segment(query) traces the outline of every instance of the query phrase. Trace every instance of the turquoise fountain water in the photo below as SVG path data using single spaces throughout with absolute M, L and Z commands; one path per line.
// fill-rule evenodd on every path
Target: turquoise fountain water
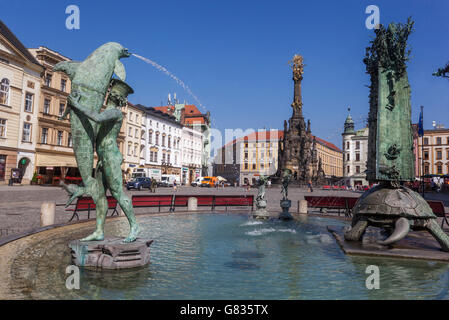
M 449 282 L 449 264 L 419 261 L 346 256 L 326 230 L 327 225 L 343 226 L 345 222 L 317 217 L 310 217 L 305 222 L 256 221 L 249 219 L 247 215 L 228 214 L 193 214 L 188 215 L 146 216 L 139 218 L 143 231 L 141 236 L 155 239 L 151 249 L 151 264 L 145 268 L 118 272 L 101 272 L 81 270 L 81 289 L 70 291 L 65 288 L 65 269 L 70 262 L 69 253 L 63 251 L 68 239 L 57 240 L 50 239 L 36 248 L 31 248 L 30 252 L 46 251 L 44 255 L 30 267 L 25 265 L 26 259 L 15 259 L 13 282 L 17 287 L 10 292 L 16 297 L 35 298 L 92 299 L 434 299 L 447 298 Z M 368 265 L 377 265 L 380 269 L 380 290 L 368 290 L 364 284 L 368 276 L 365 272 Z M 126 235 L 120 229 L 125 220 L 108 222 L 106 229 L 108 234 L 118 236 Z M 70 237 L 82 235 L 72 233 Z M 86 234 L 91 230 L 82 230 Z

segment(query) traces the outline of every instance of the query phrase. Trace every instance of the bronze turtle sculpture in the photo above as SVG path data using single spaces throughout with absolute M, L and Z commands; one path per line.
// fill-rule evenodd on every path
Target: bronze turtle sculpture
M 443 251 L 449 252 L 449 238 L 437 223 L 437 218 L 426 201 L 415 192 L 406 187 L 394 188 L 387 188 L 383 185 L 379 185 L 364 193 L 357 202 L 353 210 L 352 228 L 343 235 L 347 241 L 360 241 L 364 234 L 368 226 L 384 228 L 388 232 L 392 231 L 386 239 L 377 243 L 384 245 L 390 245 L 402 239 L 408 234 L 410 230 L 427 230 L 439 243 Z

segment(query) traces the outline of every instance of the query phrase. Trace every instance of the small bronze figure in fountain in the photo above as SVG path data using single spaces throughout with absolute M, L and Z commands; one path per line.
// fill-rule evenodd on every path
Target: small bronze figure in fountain
M 283 197 L 281 201 L 280 200 L 280 205 L 282 209 L 282 211 L 279 217 L 279 219 L 284 220 L 289 220 L 293 219 L 293 218 L 289 212 L 289 210 L 291 206 L 291 200 L 288 199 L 288 187 L 291 180 L 292 175 L 292 171 L 289 169 L 284 169 L 282 172 L 282 178 L 281 193 Z
M 261 175 L 258 180 L 257 182 L 258 186 L 258 194 L 255 201 L 256 209 L 253 215 L 253 218 L 260 219 L 266 219 L 270 218 L 270 216 L 266 208 L 267 207 L 266 194 L 265 196 L 266 190 L 266 186 L 268 182 L 271 177 L 267 176 Z

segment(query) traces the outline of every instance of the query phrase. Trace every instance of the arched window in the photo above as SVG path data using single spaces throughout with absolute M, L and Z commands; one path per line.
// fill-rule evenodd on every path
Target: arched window
M 8 104 L 9 100 L 9 96 L 10 84 L 9 79 L 5 78 L 3 78 L 0 83 L 0 103 L 3 104 Z

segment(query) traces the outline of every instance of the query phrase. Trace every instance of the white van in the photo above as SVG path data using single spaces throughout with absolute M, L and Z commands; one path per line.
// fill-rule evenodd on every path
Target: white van
M 161 186 L 166 187 L 170 187 L 174 186 L 174 182 L 176 181 L 176 182 L 179 187 L 180 183 L 180 180 L 178 176 L 176 175 L 171 175 L 163 174 L 161 177 L 160 187 Z
M 198 177 L 200 178 L 196 178 L 191 184 L 191 186 L 195 187 L 200 186 L 201 186 L 201 183 L 203 179 L 203 177 Z

